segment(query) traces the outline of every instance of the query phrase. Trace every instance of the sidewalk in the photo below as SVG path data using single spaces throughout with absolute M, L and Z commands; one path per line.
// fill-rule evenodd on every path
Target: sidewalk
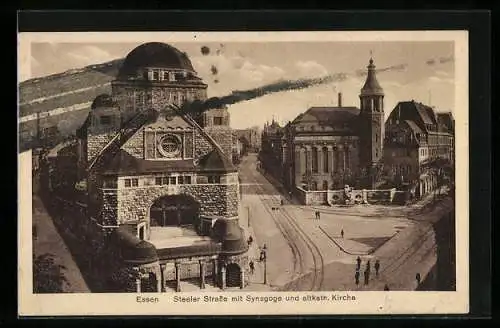
M 37 195 L 33 195 L 33 223 L 36 227 L 37 237 L 33 243 L 33 251 L 35 256 L 46 254 L 50 254 L 54 259 L 56 265 L 61 265 L 66 268 L 61 271 L 68 283 L 64 285 L 63 289 L 65 293 L 88 293 L 90 291 L 84 279 L 67 246 L 62 238 L 59 234 L 51 218 L 47 212 L 41 200 Z
M 250 291 L 270 291 L 271 287 L 268 285 L 264 285 L 264 270 L 263 263 L 259 262 L 260 252 L 260 244 L 256 237 L 255 233 L 252 226 L 248 227 L 248 214 L 242 214 L 247 212 L 240 209 L 240 215 L 239 219 L 240 225 L 244 231 L 244 237 L 246 241 L 250 235 L 254 239 L 249 248 L 248 254 L 249 264 L 252 260 L 254 263 L 254 273 L 249 275 L 249 284 L 243 289 Z M 269 278 L 269 272 L 268 274 L 268 280 Z

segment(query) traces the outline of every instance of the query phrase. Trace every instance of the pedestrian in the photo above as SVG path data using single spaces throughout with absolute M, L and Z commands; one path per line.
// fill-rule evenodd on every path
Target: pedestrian
M 384 286 L 384 291 L 389 291 L 389 287 L 386 283 Z
M 357 264 L 357 267 L 356 267 L 358 271 L 360 268 L 360 266 L 362 261 L 360 257 L 358 256 L 356 260 Z
M 281 207 L 282 206 L 284 205 L 284 201 L 282 197 L 280 200 Z
M 416 276 L 416 280 L 418 285 L 420 285 L 421 279 L 420 273 L 417 273 Z
M 250 235 L 247 241 L 248 242 L 248 246 L 252 246 L 251 245 L 253 241 L 253 239 L 251 235 Z
M 380 267 L 380 263 L 378 259 L 377 259 L 374 266 L 376 275 L 378 277 Z
M 368 260 L 366 266 L 366 271 L 370 272 L 371 270 L 371 265 L 370 260 Z
M 320 220 L 320 213 L 318 210 L 317 214 L 318 212 L 317 219 Z
M 341 233 L 341 238 L 344 238 L 344 231 L 342 228 Z
M 356 270 L 355 275 L 355 284 L 358 285 L 359 285 L 359 282 L 360 274 L 359 270 Z
M 367 285 L 368 285 L 369 281 L 369 272 L 370 271 L 366 270 L 364 272 L 364 284 Z
M 254 263 L 255 262 L 251 261 L 249 262 L 250 272 L 252 274 L 253 274 L 255 269 Z

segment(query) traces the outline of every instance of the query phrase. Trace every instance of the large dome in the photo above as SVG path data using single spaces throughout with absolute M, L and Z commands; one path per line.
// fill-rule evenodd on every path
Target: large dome
M 174 47 L 164 43 L 156 42 L 151 42 L 140 45 L 130 52 L 125 59 L 118 73 L 118 79 L 126 79 L 137 76 L 143 68 L 149 67 L 171 69 L 182 69 L 194 72 L 193 67 L 187 55 Z

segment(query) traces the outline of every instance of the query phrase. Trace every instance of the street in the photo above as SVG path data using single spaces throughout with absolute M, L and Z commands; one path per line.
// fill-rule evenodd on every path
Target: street
M 297 204 L 280 193 L 276 187 L 257 169 L 257 154 L 250 154 L 243 158 L 239 168 L 242 188 L 241 217 L 250 217 L 250 224 L 255 242 L 261 247 L 266 244 L 268 257 L 267 266 L 268 284 L 275 290 L 295 290 L 299 291 L 320 290 L 382 290 L 385 284 L 389 284 L 393 289 L 404 290 L 414 290 L 415 270 L 425 272 L 430 270 L 435 259 L 435 242 L 432 230 L 424 224 L 418 224 L 406 218 L 411 209 L 401 206 L 359 206 L 352 209 L 323 206 L 310 207 Z M 372 274 L 368 285 L 363 284 L 362 277 L 359 285 L 355 284 L 354 276 L 357 256 L 362 260 L 361 269 L 361 277 L 367 261 L 371 260 Z M 377 278 L 372 266 L 377 258 L 381 262 L 380 273 Z M 320 220 L 315 219 L 314 211 L 321 211 Z M 284 206 L 279 204 L 283 198 Z M 345 234 L 342 238 L 341 229 Z M 241 220 L 242 226 L 246 220 Z

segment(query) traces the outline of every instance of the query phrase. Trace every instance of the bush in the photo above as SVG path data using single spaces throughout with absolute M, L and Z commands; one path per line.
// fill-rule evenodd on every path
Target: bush
M 33 285 L 34 293 L 60 293 L 64 291 L 64 286 L 70 286 L 64 275 L 64 270 L 67 270 L 64 266 L 56 264 L 52 254 L 46 253 L 33 258 Z

